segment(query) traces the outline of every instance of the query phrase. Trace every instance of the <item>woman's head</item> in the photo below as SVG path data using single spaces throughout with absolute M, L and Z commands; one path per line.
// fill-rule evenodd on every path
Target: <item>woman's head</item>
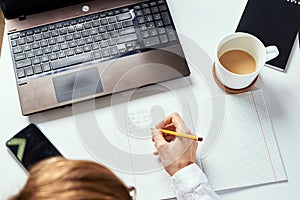
M 29 172 L 29 177 L 26 184 L 18 194 L 11 199 L 14 200 L 36 200 L 34 199 L 43 200 L 66 200 L 70 199 L 75 200 L 91 199 L 96 200 L 131 200 L 132 198 L 129 194 L 130 190 L 124 183 L 107 168 L 92 161 L 76 160 L 68 160 L 61 157 L 56 157 L 44 160 L 34 166 Z

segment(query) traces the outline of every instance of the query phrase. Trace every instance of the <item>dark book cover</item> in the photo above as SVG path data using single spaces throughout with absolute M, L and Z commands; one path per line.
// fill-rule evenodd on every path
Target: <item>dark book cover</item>
M 279 56 L 274 59 L 267 62 L 267 66 L 268 65 L 282 71 L 285 71 L 287 66 L 288 60 L 300 26 L 300 0 L 248 0 L 245 8 L 239 23 L 237 27 L 236 32 L 246 32 L 254 35 L 260 39 L 264 44 L 265 46 L 274 45 L 278 46 L 279 52 Z

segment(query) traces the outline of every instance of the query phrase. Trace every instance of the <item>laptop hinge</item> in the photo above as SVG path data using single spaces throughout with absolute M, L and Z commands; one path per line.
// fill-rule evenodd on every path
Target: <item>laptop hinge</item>
M 26 19 L 26 15 L 20 15 L 19 17 L 19 21 L 27 20 Z

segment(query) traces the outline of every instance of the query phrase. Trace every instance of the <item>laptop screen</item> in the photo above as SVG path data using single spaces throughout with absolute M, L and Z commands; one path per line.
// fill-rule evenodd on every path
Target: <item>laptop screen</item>
M 36 0 L 0 0 L 0 4 L 5 17 L 9 19 L 14 18 L 21 16 L 28 15 L 52 9 L 54 9 L 78 3 L 88 1 L 86 0 Z

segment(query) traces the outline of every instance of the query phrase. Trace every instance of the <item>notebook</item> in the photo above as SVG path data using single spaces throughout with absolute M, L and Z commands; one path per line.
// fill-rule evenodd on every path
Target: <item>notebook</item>
M 204 138 L 204 142 L 209 137 L 217 138 L 214 144 L 209 147 L 210 148 L 205 155 L 200 156 L 203 144 L 200 141 L 197 156 L 197 163 L 202 169 L 207 176 L 210 184 L 215 191 L 221 191 L 281 182 L 288 181 L 280 153 L 262 90 L 256 90 L 239 94 L 225 96 L 225 113 L 223 125 L 218 136 L 210 136 L 209 133 L 205 133 L 204 130 L 209 130 L 212 110 L 211 103 L 211 99 L 202 99 L 198 101 L 199 113 L 199 123 L 195 122 L 192 117 L 196 109 L 192 108 L 189 103 L 179 105 L 170 103 L 175 101 L 161 101 L 156 105 L 157 102 L 141 106 L 128 106 L 128 110 L 124 110 L 124 121 L 126 125 L 126 130 L 128 134 L 112 134 L 106 137 L 118 148 L 131 154 L 133 172 L 121 172 L 117 169 L 116 172 L 128 185 L 133 185 L 137 188 L 137 192 L 139 199 L 162 199 L 174 197 L 175 195 L 172 189 L 169 175 L 166 173 L 160 164 L 158 157 L 153 157 L 143 164 L 137 159 L 136 154 L 151 154 L 155 149 L 151 138 L 145 139 L 147 132 L 149 135 L 149 127 L 153 127 L 163 116 L 177 111 L 183 118 L 188 127 L 195 133 Z M 140 167 L 146 164 L 154 168 L 142 172 Z M 158 165 L 151 165 L 155 163 Z
M 279 52 L 279 56 L 267 62 L 266 65 L 284 72 L 287 68 L 289 59 L 297 34 L 298 29 L 300 26 L 300 6 L 299 1 L 287 0 L 248 0 L 245 8 L 238 25 L 236 31 L 239 32 L 245 32 L 250 33 L 256 36 L 263 42 L 265 46 L 274 45 L 278 46 Z
M 86 100 L 156 83 L 191 75 L 183 52 L 166 0 L 95 0 L 91 1 L 81 0 L 72 1 L 68 0 L 43 0 L 41 7 L 41 1 L 29 0 L 0 0 L 0 4 L 6 19 L 9 42 L 21 107 L 23 115 L 27 115 L 54 108 L 61 107 Z

